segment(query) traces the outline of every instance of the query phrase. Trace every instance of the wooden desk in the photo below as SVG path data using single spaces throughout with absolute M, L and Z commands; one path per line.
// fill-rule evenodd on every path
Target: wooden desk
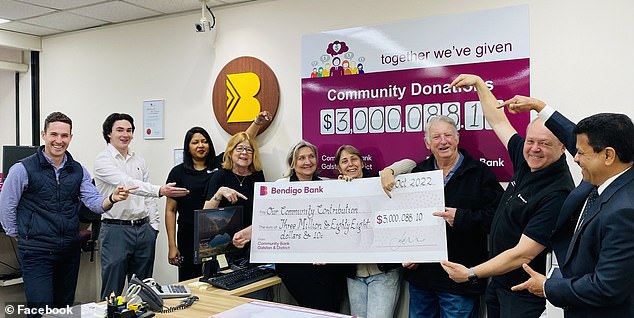
M 192 294 L 198 296 L 199 300 L 194 303 L 191 307 L 171 313 L 157 314 L 157 317 L 192 318 L 206 318 L 213 314 L 222 312 L 251 301 L 249 298 L 238 297 L 240 296 L 264 289 L 276 285 L 281 284 L 281 279 L 277 276 L 273 276 L 251 284 L 232 290 L 226 290 L 205 284 L 206 289 L 201 289 L 197 287 L 190 287 L 189 284 L 199 282 L 198 278 L 183 281 L 178 283 L 189 287 Z M 182 299 L 164 299 L 164 305 L 169 307 L 178 305 Z
M 191 293 L 200 298 L 191 307 L 169 313 L 156 313 L 156 317 L 191 318 L 207 318 L 211 315 L 220 313 L 243 304 L 250 302 L 253 299 L 239 297 L 268 287 L 276 285 L 281 283 L 281 279 L 277 276 L 274 276 L 230 291 L 207 285 L 208 289 L 202 290 L 194 287 L 190 287 Z M 175 298 L 173 299 L 164 299 L 164 307 L 173 307 L 179 305 L 183 298 Z M 198 278 L 177 283 L 188 286 L 191 283 L 198 282 Z
M 196 287 L 191 287 L 190 284 L 192 283 L 199 282 L 198 278 L 192 279 L 178 283 L 180 284 L 188 286 L 192 292 L 197 291 L 196 295 L 201 294 L 221 295 L 240 296 L 264 289 L 276 285 L 281 284 L 281 279 L 277 276 L 273 276 L 245 286 L 232 290 L 226 290 L 219 288 L 206 284 L 206 289 L 200 289 Z

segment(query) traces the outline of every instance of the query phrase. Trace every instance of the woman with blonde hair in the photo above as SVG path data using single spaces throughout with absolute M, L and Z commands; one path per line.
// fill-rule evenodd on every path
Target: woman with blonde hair
M 221 166 L 224 153 L 216 154 L 216 149 L 208 132 L 203 127 L 193 127 L 185 133 L 183 149 L 183 162 L 172 168 L 165 183 L 176 183 L 176 187 L 182 187 L 191 191 L 188 195 L 178 198 L 167 198 L 165 209 L 165 224 L 168 241 L 168 263 L 178 267 L 178 281 L 186 280 L 200 276 L 202 272 L 201 264 L 194 264 L 194 211 L 203 207 L 207 195 L 206 191 L 211 177 Z M 271 114 L 267 111 L 262 111 L 256 117 L 251 125 L 247 128 L 246 133 L 253 138 L 258 134 L 259 128 L 271 119 Z
M 210 180 L 207 191 L 207 200 L 204 205 L 205 209 L 239 205 L 243 207 L 244 219 L 245 226 L 250 226 L 252 221 L 253 207 L 253 200 L 254 186 L 255 182 L 264 182 L 265 180 L 259 157 L 259 152 L 257 144 L 254 139 L 244 132 L 240 132 L 232 136 L 228 143 L 223 157 L 222 168 L 215 172 Z

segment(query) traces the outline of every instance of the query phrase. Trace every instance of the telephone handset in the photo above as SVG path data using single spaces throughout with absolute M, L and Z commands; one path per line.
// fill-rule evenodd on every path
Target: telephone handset
M 143 301 L 147 303 L 148 307 L 155 312 L 161 312 L 163 309 L 163 299 L 149 286 L 140 280 L 134 275 L 130 278 L 130 285 L 137 285 L 141 288 L 139 291 L 138 295 Z

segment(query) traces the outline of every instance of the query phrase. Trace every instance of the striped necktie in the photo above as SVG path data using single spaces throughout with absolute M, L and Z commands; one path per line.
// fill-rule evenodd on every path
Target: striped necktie
M 599 196 L 598 191 L 598 189 L 595 185 L 592 190 L 588 196 L 586 203 L 586 204 L 582 213 L 576 229 L 577 230 L 580 228 L 584 221 L 587 217 L 590 210 L 596 201 L 596 200 Z

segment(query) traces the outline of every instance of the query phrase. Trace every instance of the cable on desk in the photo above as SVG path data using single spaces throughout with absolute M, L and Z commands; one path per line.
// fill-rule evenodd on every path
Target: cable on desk
M 191 306 L 192 306 L 195 301 L 199 300 L 199 297 L 195 296 L 190 296 L 184 299 L 183 299 L 179 305 L 170 307 L 164 307 L 161 311 L 161 313 L 171 313 L 175 311 L 185 309 Z

